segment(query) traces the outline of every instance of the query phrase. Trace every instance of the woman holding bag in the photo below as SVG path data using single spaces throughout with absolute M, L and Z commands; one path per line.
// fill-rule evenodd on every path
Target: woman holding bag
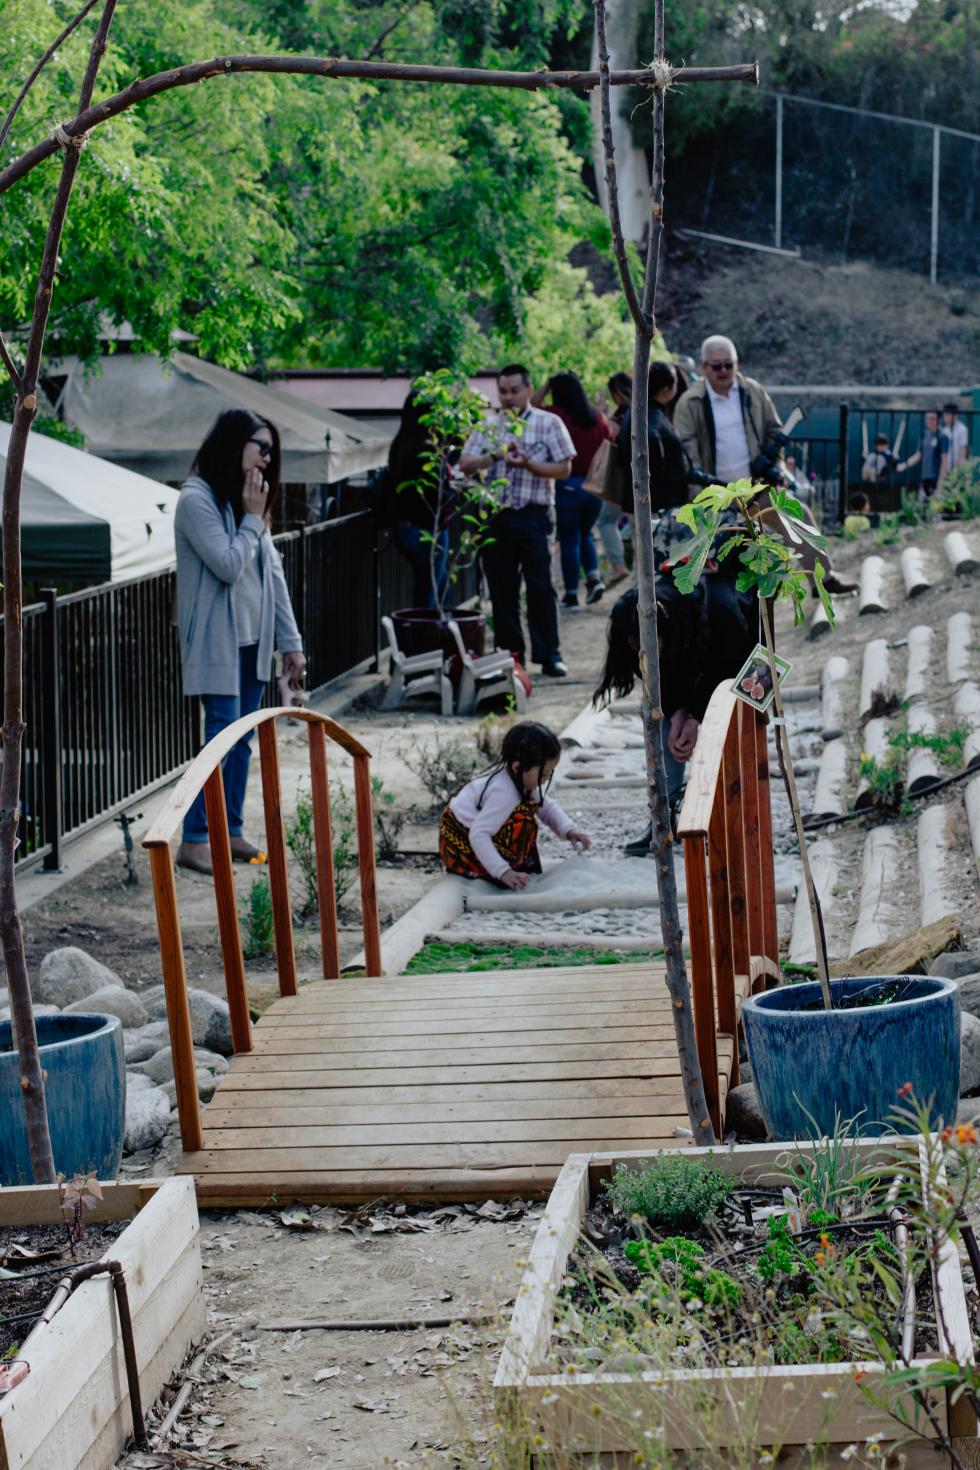
M 592 461 L 601 444 L 614 438 L 614 432 L 605 415 L 591 405 L 578 375 L 570 372 L 561 372 L 552 376 L 531 400 L 542 407 L 544 398 L 550 394 L 548 410 L 560 418 L 567 428 L 575 449 L 570 477 L 556 482 L 555 508 L 565 594 L 561 605 L 567 609 L 577 608 L 580 569 L 586 574 L 586 603 L 595 604 L 606 590 L 599 576 L 598 556 L 592 534 L 601 509 L 601 500 L 582 488 Z
M 279 489 L 280 443 L 275 426 L 249 412 L 235 409 L 221 412 L 197 454 L 190 477 L 182 487 L 175 516 L 178 620 L 184 694 L 201 696 L 205 714 L 205 742 L 260 705 L 271 675 L 274 644 L 283 652 L 283 672 L 295 689 L 304 675 L 305 659 L 280 559 L 269 532 L 272 507 Z M 223 761 L 223 779 L 233 860 L 244 863 L 262 858 L 259 849 L 243 836 L 243 807 L 250 760 L 251 733 L 239 740 Z M 213 872 L 203 791 L 186 814 L 177 865 L 205 874 Z

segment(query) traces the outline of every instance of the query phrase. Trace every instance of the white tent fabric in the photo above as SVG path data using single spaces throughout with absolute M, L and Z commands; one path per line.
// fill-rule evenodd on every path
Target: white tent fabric
M 157 571 L 175 563 L 174 518 L 178 492 L 165 485 L 46 436 L 32 433 L 27 446 L 22 507 L 24 575 L 33 580 L 102 582 L 120 580 Z M 5 468 L 11 425 L 0 420 L 0 475 Z
M 91 452 L 162 481 L 181 481 L 188 475 L 193 458 L 219 411 L 240 406 L 274 423 L 282 436 L 284 481 L 311 484 L 331 483 L 366 472 L 386 462 L 390 438 L 341 415 L 306 404 L 276 389 L 180 351 L 166 363 L 152 355 L 121 353 L 100 358 L 96 371 L 73 358 L 52 366 L 52 376 L 68 375 L 59 403 L 66 421 L 81 430 Z

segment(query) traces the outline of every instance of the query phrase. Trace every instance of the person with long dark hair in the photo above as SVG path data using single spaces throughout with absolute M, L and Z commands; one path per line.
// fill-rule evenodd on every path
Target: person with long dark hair
M 661 697 L 668 802 L 676 816 L 683 793 L 685 765 L 692 755 L 707 704 L 718 683 L 736 676 L 758 641 L 758 605 L 753 594 L 737 592 L 732 576 L 725 571 L 735 559 L 727 559 L 721 571 L 704 577 L 693 595 L 681 595 L 670 572 L 658 573 L 656 584 Z M 637 589 L 631 587 L 613 606 L 607 628 L 607 653 L 602 676 L 592 698 L 595 707 L 629 695 L 640 676 L 640 645 Z M 624 850 L 629 856 L 647 856 L 652 838 L 652 825 L 642 837 L 627 844 Z
M 563 421 L 575 448 L 570 475 L 556 482 L 555 504 L 562 573 L 565 591 L 562 606 L 569 610 L 579 606 L 578 591 L 580 571 L 584 573 L 586 581 L 586 603 L 593 604 L 600 599 L 605 589 L 599 574 L 598 556 L 592 533 L 603 505 L 599 498 L 582 488 L 594 455 L 604 441 L 613 439 L 614 432 L 605 415 L 590 403 L 580 379 L 573 372 L 560 372 L 553 375 L 531 400 L 539 406 L 550 395 L 549 410 Z
M 445 495 L 440 497 L 438 485 L 422 485 L 424 455 L 428 446 L 427 427 L 420 420 L 425 408 L 411 391 L 404 401 L 400 425 L 391 445 L 383 485 L 386 518 L 394 524 L 393 537 L 398 550 L 409 563 L 413 573 L 413 607 L 432 608 L 444 600 L 448 586 L 447 574 L 449 533 L 445 520 Z M 438 525 L 441 510 L 443 523 Z
M 298 687 L 306 665 L 282 565 L 268 529 L 279 490 L 281 456 L 279 435 L 273 424 L 243 409 L 221 412 L 196 455 L 191 474 L 182 487 L 175 516 L 178 622 L 184 694 L 201 696 L 205 715 L 205 742 L 259 706 L 272 673 L 273 651 L 277 644 L 283 656 L 283 671 L 293 687 Z M 251 734 L 240 739 L 223 761 L 223 779 L 233 859 L 248 863 L 260 857 L 259 849 L 243 837 L 243 807 L 250 760 Z M 186 814 L 177 864 L 204 874 L 212 871 L 203 791 Z
M 675 365 L 662 361 L 656 361 L 650 365 L 648 383 L 648 436 L 651 508 L 656 513 L 686 502 L 688 497 L 688 462 L 683 448 L 669 417 L 669 409 L 677 399 L 678 380 Z M 631 459 L 632 411 L 628 408 L 622 420 L 616 447 L 617 458 L 624 471 L 624 510 L 631 514 L 633 510 L 632 463 Z

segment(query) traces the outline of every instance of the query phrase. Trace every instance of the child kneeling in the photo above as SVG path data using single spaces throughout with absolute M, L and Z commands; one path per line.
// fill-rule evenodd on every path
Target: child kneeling
M 449 802 L 440 819 L 439 856 L 447 872 L 467 877 L 489 879 L 509 889 L 520 890 L 527 884 L 530 874 L 542 872 L 537 845 L 538 819 L 558 836 L 585 850 L 592 844 L 588 834 L 578 830 L 557 803 L 545 795 L 561 754 L 559 740 L 551 730 L 537 722 L 525 721 L 511 727 L 502 740 L 500 761 L 465 785 Z

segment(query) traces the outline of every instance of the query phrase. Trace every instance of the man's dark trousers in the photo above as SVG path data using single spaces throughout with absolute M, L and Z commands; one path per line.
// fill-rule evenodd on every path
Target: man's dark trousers
M 525 642 L 521 623 L 520 588 L 522 571 L 527 589 L 527 612 L 532 661 L 541 665 L 560 658 L 556 593 L 552 583 L 549 541 L 551 514 L 548 508 L 537 504 L 518 509 L 506 508 L 495 515 L 488 528 L 489 544 L 485 545 L 482 556 L 493 607 L 495 644 L 499 648 L 513 653 L 525 662 Z

